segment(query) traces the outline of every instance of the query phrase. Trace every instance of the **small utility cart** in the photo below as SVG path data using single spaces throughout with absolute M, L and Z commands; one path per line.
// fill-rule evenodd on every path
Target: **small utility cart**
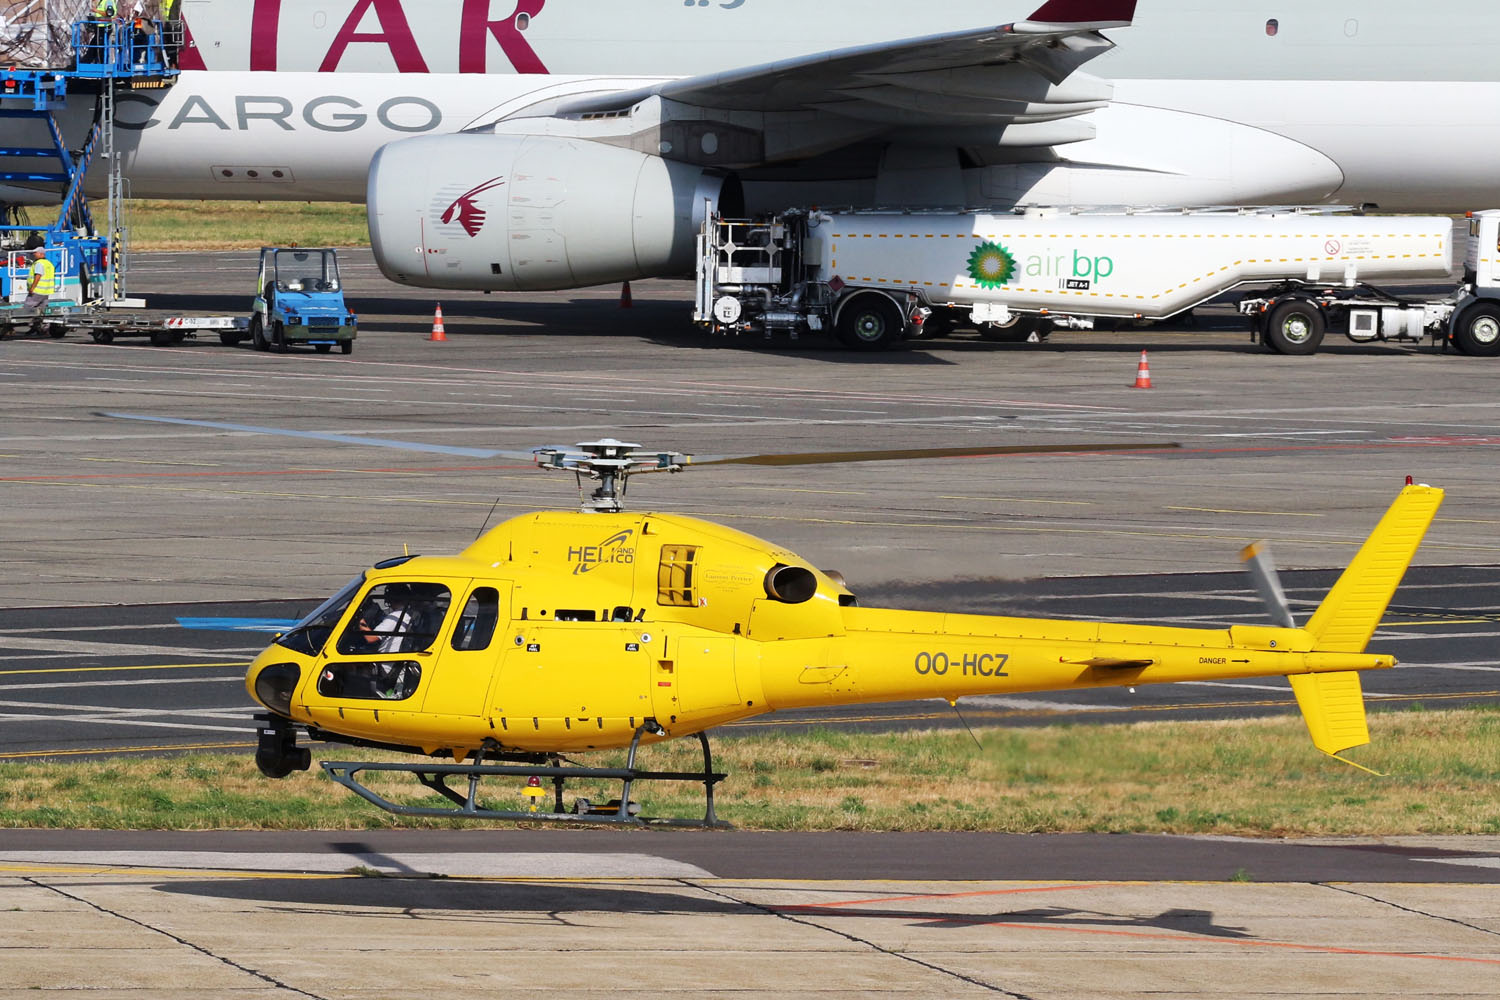
M 348 309 L 344 299 L 335 250 L 330 248 L 262 247 L 256 297 L 247 332 L 221 333 L 224 343 L 234 343 L 248 336 L 257 350 L 287 352 L 293 344 L 309 344 L 321 353 L 328 353 L 336 344 L 344 355 L 352 353 L 357 330 L 357 316 Z

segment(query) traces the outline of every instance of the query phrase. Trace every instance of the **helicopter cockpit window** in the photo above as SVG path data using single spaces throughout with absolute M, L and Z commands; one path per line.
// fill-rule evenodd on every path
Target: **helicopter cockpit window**
M 698 547 L 685 545 L 663 545 L 658 570 L 658 604 L 665 606 L 691 607 L 697 605 L 694 590 L 694 567 Z
M 372 587 L 338 641 L 337 652 L 346 655 L 426 651 L 435 641 L 452 599 L 448 588 L 440 584 L 396 582 Z
M 339 291 L 339 278 L 335 255 L 331 251 L 283 250 L 275 254 L 276 283 L 279 290 L 298 292 Z
M 372 661 L 329 663 L 320 672 L 317 685 L 318 694 L 326 697 L 393 701 L 410 698 L 417 690 L 421 676 L 421 664 L 410 660 Z
M 285 633 L 274 640 L 276 644 L 310 656 L 317 655 L 326 643 L 354 597 L 365 581 L 362 573 Z
M 481 587 L 475 589 L 464 606 L 454 630 L 451 645 L 454 650 L 465 651 L 482 650 L 488 648 L 497 625 L 499 613 L 499 599 L 497 589 L 488 587 Z

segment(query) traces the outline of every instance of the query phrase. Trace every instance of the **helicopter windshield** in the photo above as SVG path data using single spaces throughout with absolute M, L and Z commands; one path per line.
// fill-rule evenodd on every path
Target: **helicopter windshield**
M 276 644 L 310 656 L 318 655 L 364 582 L 366 576 L 362 573 L 286 632 L 274 640 Z

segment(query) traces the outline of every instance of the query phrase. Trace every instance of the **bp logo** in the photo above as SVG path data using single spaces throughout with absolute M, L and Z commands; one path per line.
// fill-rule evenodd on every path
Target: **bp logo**
M 968 273 L 977 284 L 985 288 L 996 288 L 1008 282 L 1015 275 L 1016 263 L 1014 258 L 1007 249 L 997 243 L 985 242 L 977 246 L 971 254 L 968 261 Z

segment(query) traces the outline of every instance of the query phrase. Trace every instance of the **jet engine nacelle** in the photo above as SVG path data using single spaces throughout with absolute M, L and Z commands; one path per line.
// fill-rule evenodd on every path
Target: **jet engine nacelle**
M 485 290 L 552 290 L 691 271 L 706 203 L 716 208 L 723 180 L 698 168 L 625 148 L 566 138 L 461 133 L 398 141 L 380 149 L 371 163 L 367 196 L 370 234 L 377 263 L 390 280 L 425 287 Z

